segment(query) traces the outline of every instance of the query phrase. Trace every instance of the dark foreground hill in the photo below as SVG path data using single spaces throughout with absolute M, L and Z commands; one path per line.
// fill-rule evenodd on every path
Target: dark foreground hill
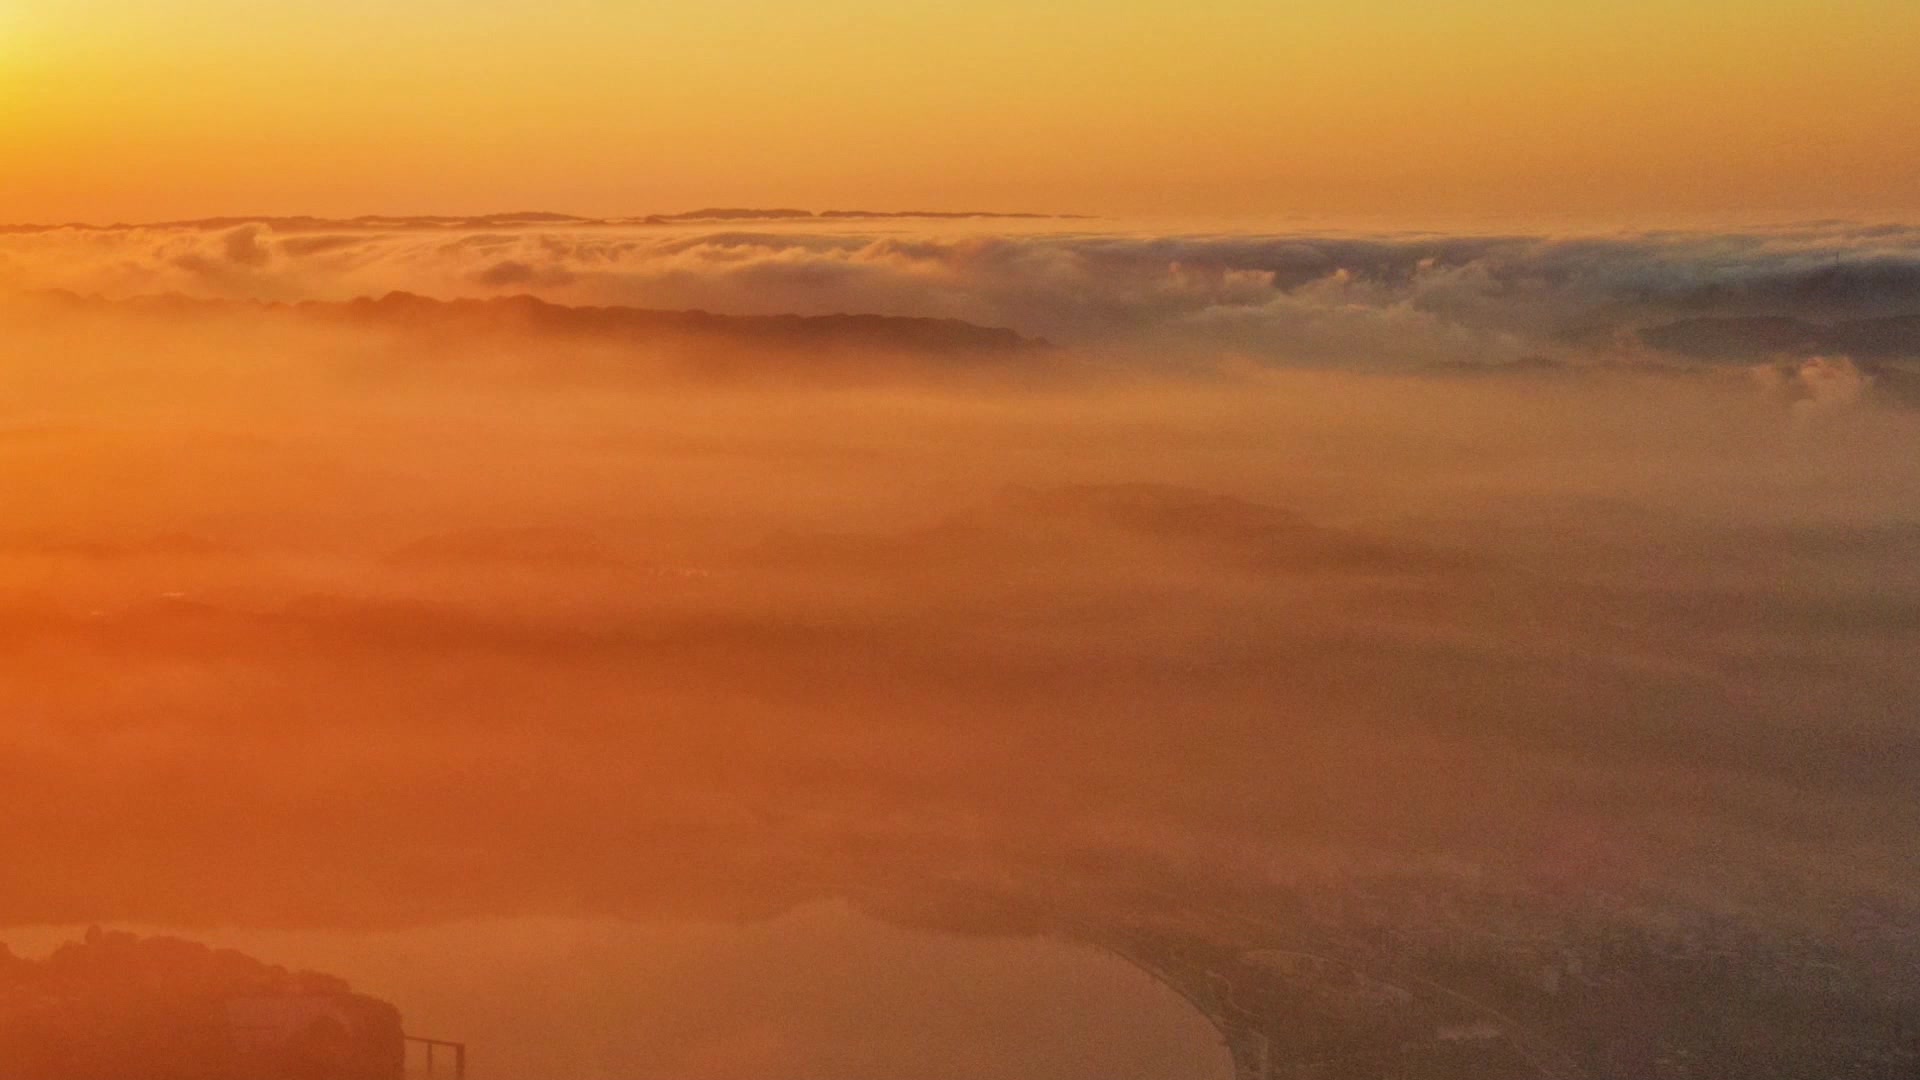
M 25 960 L 0 946 L 0 1079 L 20 1080 L 399 1080 L 405 1064 L 401 1016 L 391 1004 L 352 992 L 344 982 L 328 976 L 287 971 L 236 953 L 180 940 L 95 931 L 41 960 Z

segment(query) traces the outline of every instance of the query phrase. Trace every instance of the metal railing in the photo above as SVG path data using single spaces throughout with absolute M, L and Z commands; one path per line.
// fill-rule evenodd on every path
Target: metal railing
M 452 1080 L 465 1080 L 467 1067 L 467 1048 L 465 1043 L 418 1037 L 409 1035 L 404 1037 L 407 1048 L 407 1076 L 412 1077 L 446 1077 Z

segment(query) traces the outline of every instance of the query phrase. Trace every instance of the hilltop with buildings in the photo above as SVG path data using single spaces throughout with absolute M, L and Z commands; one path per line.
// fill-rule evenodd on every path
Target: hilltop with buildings
M 273 1080 L 397 1080 L 403 1074 L 405 1045 L 400 1013 L 392 1004 L 353 992 L 341 979 L 268 965 L 240 953 L 173 939 L 94 930 L 43 959 L 25 959 L 0 946 L 0 1072 L 8 1080 Z

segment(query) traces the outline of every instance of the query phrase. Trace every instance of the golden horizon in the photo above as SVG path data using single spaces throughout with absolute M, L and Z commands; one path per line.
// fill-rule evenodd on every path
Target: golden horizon
M 559 207 L 598 216 L 657 206 L 790 205 L 1062 210 L 1108 215 L 1269 217 L 1289 213 L 1410 219 L 1574 215 L 1590 218 L 1906 216 L 1920 205 L 1920 75 L 1901 59 L 1920 51 L 1920 8 L 1893 0 L 1848 3 L 1580 0 L 1543 13 L 1499 0 L 1410 7 L 1390 0 L 1283 7 L 1230 0 L 1196 12 L 1152 0 L 1028 10 L 1002 0 L 943 10 L 850 1 L 798 8 L 762 0 L 733 0 L 687 12 L 577 1 L 250 6 L 232 0 L 88 1 L 15 4 L 0 33 L 0 216 L 10 220 L 170 220 L 242 211 L 342 216 L 407 208 Z

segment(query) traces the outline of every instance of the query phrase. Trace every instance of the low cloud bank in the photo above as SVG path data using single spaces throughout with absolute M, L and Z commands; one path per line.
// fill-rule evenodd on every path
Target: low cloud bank
M 949 318 L 1166 361 L 1228 352 L 1257 361 L 1394 368 L 1420 365 L 1753 363 L 1833 354 L 1905 376 L 1920 352 L 1920 228 L 1832 223 L 1749 231 L 1557 236 L 1402 234 L 1156 234 L 1071 222 L 943 222 L 895 218 L 729 216 L 718 211 L 642 225 L 509 215 L 492 220 L 367 219 L 348 228 L 325 222 L 240 222 L 97 230 L 65 229 L 0 236 L 0 282 L 15 289 L 59 288 L 118 297 L 154 293 L 271 300 L 344 299 L 402 289 L 443 298 L 531 293 L 556 303 L 709 310 L 727 314 L 860 313 Z

